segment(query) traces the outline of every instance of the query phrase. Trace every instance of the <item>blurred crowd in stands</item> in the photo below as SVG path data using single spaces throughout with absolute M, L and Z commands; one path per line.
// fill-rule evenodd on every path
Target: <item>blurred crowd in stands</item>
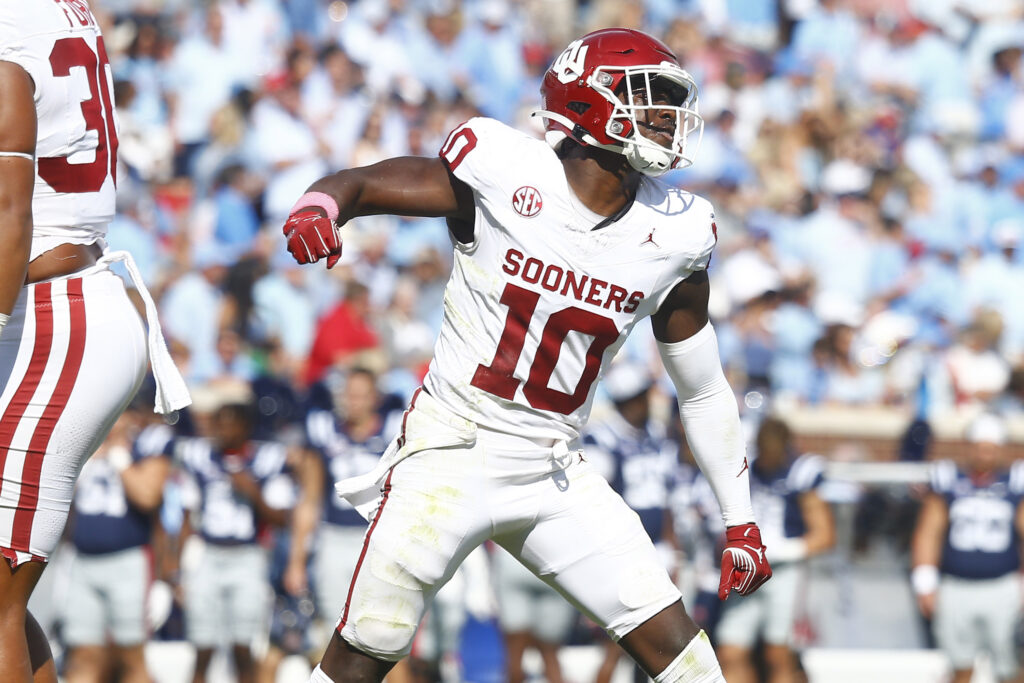
M 620 26 L 642 29 L 666 41 L 701 86 L 699 109 L 707 123 L 696 164 L 664 178 L 713 200 L 720 241 L 711 265 L 712 311 L 728 373 L 746 411 L 774 406 L 888 405 L 923 418 L 984 409 L 1018 417 L 1024 407 L 1024 6 L 1016 0 L 364 0 L 92 0 L 106 37 L 120 117 L 119 214 L 109 230 L 110 248 L 131 250 L 156 301 L 171 350 L 194 392 L 199 417 L 240 401 L 255 406 L 250 437 L 308 447 L 310 411 L 332 411 L 347 420 L 341 397 L 349 372 L 375 378 L 379 414 L 404 407 L 430 362 L 451 260 L 444 220 L 367 216 L 344 227 L 345 255 L 336 269 L 295 266 L 279 231 L 289 209 L 310 183 L 332 170 L 370 164 L 395 155 L 434 155 L 451 128 L 475 115 L 490 116 L 541 135 L 536 118 L 542 73 L 570 40 L 595 27 Z M 625 359 L 660 377 L 650 329 L 643 325 L 622 350 Z M 218 426 L 186 416 L 173 426 L 178 435 L 216 437 Z M 282 639 L 311 615 L 300 600 L 288 603 L 292 621 L 275 622 Z M 278 577 L 280 596 L 300 594 L 302 576 Z M 163 525 L 179 530 L 181 508 L 164 501 Z M 189 459 L 165 444 L 136 456 L 173 455 L 187 471 Z M 301 460 L 288 456 L 296 484 L 302 486 Z
M 1024 391 L 1024 311 L 1014 295 L 1024 287 L 1024 11 L 1017 1 L 882 2 L 875 0 L 591 0 L 358 0 L 226 0 L 206 3 L 166 0 L 101 1 L 121 117 L 121 215 L 111 230 L 110 245 L 131 250 L 154 291 L 175 353 L 193 387 L 221 377 L 270 375 L 301 393 L 360 354 L 372 353 L 387 390 L 408 398 L 429 360 L 451 255 L 442 219 L 362 218 L 345 228 L 345 260 L 334 272 L 293 266 L 278 232 L 289 207 L 310 183 L 331 170 L 372 163 L 397 154 L 434 155 L 450 128 L 476 114 L 488 115 L 537 133 L 538 82 L 551 60 L 572 37 L 595 27 L 617 25 L 644 29 L 666 41 L 701 86 L 700 110 L 707 123 L 697 163 L 666 178 L 713 200 L 721 239 L 712 266 L 713 310 L 726 363 L 738 390 L 768 390 L 775 399 L 806 404 L 882 404 L 915 406 L 926 416 L 998 400 L 1019 409 Z M 649 335 L 631 342 L 626 353 L 654 364 Z

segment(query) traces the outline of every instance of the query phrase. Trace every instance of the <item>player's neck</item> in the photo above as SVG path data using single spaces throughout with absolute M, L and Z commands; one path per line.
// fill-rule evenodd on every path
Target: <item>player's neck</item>
M 586 148 L 574 144 L 564 150 L 560 157 L 569 187 L 583 205 L 592 211 L 602 216 L 612 216 L 620 211 L 635 198 L 641 175 L 631 168 L 622 156 L 609 151 L 593 148 Z
M 374 412 L 358 419 L 346 421 L 345 425 L 350 437 L 358 441 L 364 441 L 379 432 L 380 428 L 380 419 Z

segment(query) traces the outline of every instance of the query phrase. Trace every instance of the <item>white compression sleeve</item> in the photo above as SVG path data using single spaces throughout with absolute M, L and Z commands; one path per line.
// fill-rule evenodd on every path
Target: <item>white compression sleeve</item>
M 733 526 L 755 521 L 750 497 L 749 474 L 746 466 L 745 445 L 735 398 L 723 372 L 715 332 L 710 322 L 693 337 L 674 343 L 658 343 L 661 358 L 678 392 L 681 417 L 688 443 L 700 468 L 710 484 L 718 500 L 726 526 Z

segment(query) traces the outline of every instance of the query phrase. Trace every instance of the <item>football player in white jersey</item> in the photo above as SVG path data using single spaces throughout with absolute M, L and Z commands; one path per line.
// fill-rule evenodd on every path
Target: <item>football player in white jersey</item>
M 146 332 L 120 278 L 109 270 L 110 261 L 124 259 L 137 282 L 138 271 L 125 253 L 104 254 L 106 226 L 114 214 L 117 136 L 110 72 L 103 40 L 86 0 L 52 0 L 45 2 L 5 2 L 0 9 L 0 214 L 0 388 L 0 552 L 6 561 L 0 562 L 0 668 L 6 681 L 57 681 L 46 639 L 27 610 L 27 601 L 65 525 L 76 477 L 138 388 L 146 369 Z M 187 392 L 165 349 L 148 293 L 140 286 L 150 316 L 150 349 L 158 382 L 158 407 L 165 411 L 188 404 Z
M 713 210 L 705 200 L 656 179 L 671 168 L 691 163 L 703 123 L 697 112 L 697 86 L 665 44 L 637 31 L 607 28 L 572 42 L 546 73 L 542 88 L 547 141 L 537 140 L 490 119 L 474 118 L 452 131 L 438 158 L 398 158 L 324 177 L 299 199 L 284 227 L 290 252 L 301 264 L 324 259 L 332 267 L 341 256 L 340 226 L 353 217 L 381 213 L 448 218 L 456 262 L 446 292 L 442 327 L 428 374 L 405 414 L 403 429 L 373 473 L 340 483 L 336 489 L 371 520 L 335 634 L 311 681 L 378 681 L 408 651 L 419 619 L 432 597 L 474 547 L 492 538 L 601 626 L 657 681 L 724 682 L 709 640 L 692 621 L 639 520 L 581 454 L 570 449 L 590 411 L 596 381 L 636 323 L 650 315 L 666 368 L 679 392 L 681 416 L 692 450 L 720 500 L 728 541 L 723 557 L 720 595 L 751 592 L 771 576 L 751 506 L 743 439 L 735 399 L 722 371 L 714 330 L 709 322 L 707 266 L 716 240 Z

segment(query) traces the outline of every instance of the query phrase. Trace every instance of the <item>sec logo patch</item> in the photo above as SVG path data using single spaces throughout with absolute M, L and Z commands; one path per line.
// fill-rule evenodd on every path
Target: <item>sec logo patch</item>
M 527 218 L 531 218 L 537 215 L 541 211 L 543 202 L 540 192 L 531 186 L 524 186 L 516 190 L 512 198 L 512 205 L 515 211 L 522 216 Z

